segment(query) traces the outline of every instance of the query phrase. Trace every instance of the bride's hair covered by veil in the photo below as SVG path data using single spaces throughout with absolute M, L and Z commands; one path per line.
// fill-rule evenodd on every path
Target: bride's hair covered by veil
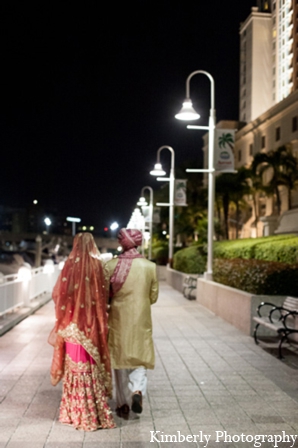
M 56 319 L 55 329 L 58 335 L 51 372 L 52 382 L 57 382 L 63 377 L 63 369 L 62 360 L 64 356 L 63 351 L 64 339 L 70 338 L 75 339 L 77 343 L 82 345 L 93 358 L 100 368 L 104 367 L 103 372 L 110 374 L 110 361 L 107 344 L 107 334 L 108 330 L 107 323 L 106 304 L 108 291 L 99 252 L 91 233 L 79 233 L 74 238 L 73 247 L 54 288 L 52 297 L 55 303 Z M 56 375 L 56 380 L 52 378 Z

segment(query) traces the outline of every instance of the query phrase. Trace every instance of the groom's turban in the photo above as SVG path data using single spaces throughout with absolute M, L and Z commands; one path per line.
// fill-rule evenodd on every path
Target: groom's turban
M 122 228 L 119 233 L 118 236 L 118 240 L 124 250 L 127 250 L 134 247 L 139 246 L 142 244 L 142 234 L 139 230 L 135 229 L 128 229 Z

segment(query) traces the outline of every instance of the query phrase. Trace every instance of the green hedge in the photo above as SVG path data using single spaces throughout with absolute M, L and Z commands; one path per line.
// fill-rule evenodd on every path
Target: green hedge
M 158 241 L 153 243 L 152 248 L 152 257 L 154 261 L 155 261 L 157 265 L 166 265 L 168 260 L 168 242 Z
M 298 236 L 292 235 L 277 235 L 279 236 L 274 236 L 251 239 L 243 239 L 228 241 L 216 242 L 214 245 L 214 257 L 219 258 L 232 259 L 236 258 L 249 259 L 255 259 L 271 261 L 277 261 L 287 263 L 298 263 Z
M 178 252 L 174 254 L 173 261 L 173 268 L 181 272 L 189 273 L 202 274 L 206 269 L 206 254 L 204 245 L 198 245 L 194 246 L 191 246 L 187 248 L 179 250 Z
M 248 260 L 244 259 L 215 259 L 213 267 L 213 277 L 214 281 L 220 283 L 254 294 L 279 295 L 286 295 L 298 297 L 298 264 L 292 265 L 284 263 L 275 262 L 252 259 Z

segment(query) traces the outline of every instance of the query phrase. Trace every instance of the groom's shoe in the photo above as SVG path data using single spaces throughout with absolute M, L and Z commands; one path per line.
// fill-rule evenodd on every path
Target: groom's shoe
M 138 413 L 142 413 L 142 395 L 141 391 L 135 391 L 132 396 L 132 404 L 131 408 L 133 412 Z
M 116 408 L 116 414 L 117 416 L 126 420 L 130 419 L 129 418 L 129 412 L 130 410 L 128 405 L 126 404 L 123 405 Z

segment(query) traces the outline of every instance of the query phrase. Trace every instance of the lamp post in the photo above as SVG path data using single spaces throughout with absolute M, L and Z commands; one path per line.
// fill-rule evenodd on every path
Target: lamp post
M 128 223 L 126 227 L 128 229 L 137 229 L 141 231 L 142 235 L 142 254 L 144 257 L 144 234 L 145 226 L 144 217 L 141 212 L 139 208 L 135 208 Z M 146 201 L 143 201 L 143 205 L 144 203 Z
M 44 220 L 45 225 L 46 225 L 47 232 L 49 235 L 49 230 L 50 226 L 52 223 L 51 219 L 48 217 L 47 216 Z
M 169 146 L 163 146 L 158 149 L 157 154 L 157 162 L 154 167 L 154 170 L 151 171 L 150 174 L 156 176 L 163 176 L 166 174 L 161 165 L 160 160 L 160 154 L 163 149 L 168 149 L 171 153 L 171 161 L 170 178 L 157 178 L 157 180 L 164 181 L 169 181 L 169 203 L 157 203 L 158 206 L 169 206 L 169 245 L 168 262 L 170 266 L 172 266 L 173 254 L 174 229 L 174 195 L 175 173 L 175 153 L 173 148 Z
M 76 232 L 76 223 L 82 222 L 80 218 L 72 217 L 67 217 L 66 220 L 67 221 L 72 223 L 72 236 L 75 236 Z
M 138 202 L 137 205 L 142 206 L 140 207 L 147 205 L 146 200 L 145 202 L 144 194 L 145 190 L 148 190 L 150 195 L 149 208 L 149 231 L 150 239 L 148 255 L 149 260 L 153 259 L 152 258 L 152 238 L 153 218 L 153 190 L 150 186 L 146 186 L 142 188 L 141 193 L 141 197 Z
M 207 272 L 205 272 L 205 278 L 211 280 L 212 280 L 213 270 L 212 266 L 213 264 L 213 250 L 214 228 L 214 211 L 215 189 L 214 151 L 214 147 L 215 125 L 216 121 L 215 114 L 215 86 L 213 77 L 207 72 L 202 70 L 198 70 L 191 73 L 186 80 L 186 98 L 184 101 L 183 106 L 179 113 L 175 115 L 175 118 L 182 120 L 189 121 L 200 118 L 200 115 L 193 109 L 189 91 L 190 91 L 190 81 L 193 76 L 197 74 L 202 74 L 207 76 L 210 81 L 210 92 L 211 96 L 210 101 L 211 105 L 210 107 L 209 122 L 208 126 L 188 126 L 188 128 L 193 128 L 197 129 L 208 130 L 209 134 L 208 139 L 208 169 L 187 169 L 186 172 L 204 172 L 208 173 L 208 243 L 207 266 Z
M 119 226 L 118 222 L 114 221 L 116 222 L 113 222 L 110 226 L 111 233 L 111 237 L 113 238 L 115 237 L 114 232 L 116 230 L 120 227 Z

